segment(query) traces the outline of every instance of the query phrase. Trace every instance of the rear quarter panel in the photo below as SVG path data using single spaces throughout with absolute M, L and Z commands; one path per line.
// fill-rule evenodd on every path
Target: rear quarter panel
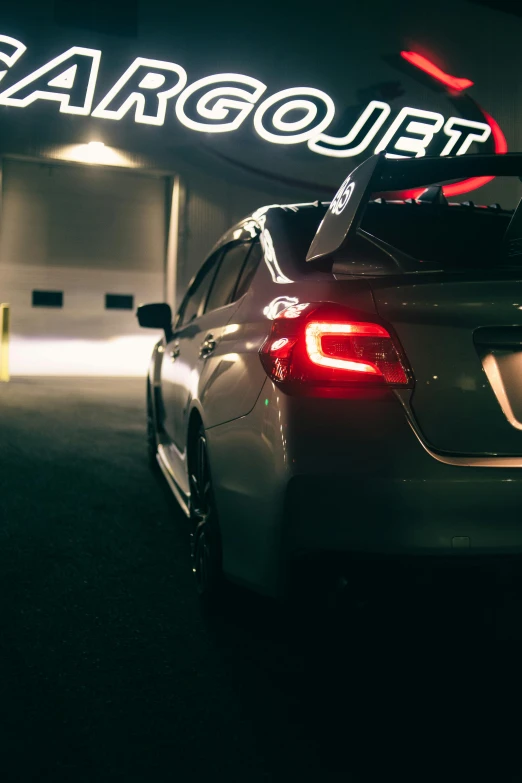
M 227 324 L 222 330 L 216 351 L 201 370 L 199 386 L 199 403 L 204 415 L 205 428 L 209 428 L 246 415 L 252 411 L 261 391 L 266 375 L 259 358 L 259 350 L 270 332 L 273 318 L 285 307 L 293 304 L 316 301 L 330 301 L 342 303 L 349 307 L 371 314 L 375 311 L 373 298 L 367 280 L 337 281 L 329 275 L 305 276 L 300 280 L 277 283 L 273 281 L 265 264 L 261 263 L 251 288 L 232 310 Z

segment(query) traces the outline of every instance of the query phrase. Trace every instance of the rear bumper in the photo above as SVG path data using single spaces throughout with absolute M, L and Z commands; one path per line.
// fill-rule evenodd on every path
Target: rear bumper
M 522 554 L 522 468 L 481 466 L 442 461 L 422 446 L 396 396 L 390 392 L 374 399 L 332 400 L 320 410 L 316 399 L 315 412 L 307 401 L 293 402 L 288 416 L 293 472 L 286 486 L 285 552 L 290 555 L 306 551 L 324 551 L 395 555 L 452 556 Z
M 410 555 L 466 557 L 480 555 L 522 554 L 522 478 L 482 477 L 478 481 L 476 476 L 454 478 L 382 479 L 350 481 L 346 476 L 295 476 L 289 484 L 287 495 L 286 551 L 291 556 L 303 553 L 324 551 L 405 556 Z M 456 468 L 457 472 L 477 469 Z

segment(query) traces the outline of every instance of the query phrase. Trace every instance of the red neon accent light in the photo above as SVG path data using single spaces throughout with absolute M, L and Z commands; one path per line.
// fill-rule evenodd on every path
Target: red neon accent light
M 482 177 L 470 178 L 457 183 L 450 184 L 443 187 L 443 192 L 446 197 L 456 196 L 479 188 L 487 184 L 495 178 L 486 176 Z M 494 142 L 494 150 L 496 154 L 505 154 L 508 150 L 507 141 L 500 127 L 493 117 L 480 107 L 478 107 L 491 128 Z
M 454 91 L 462 91 L 470 87 L 474 84 L 471 80 L 464 78 L 459 78 L 446 73 L 424 56 L 412 51 L 401 51 L 401 57 L 411 64 L 423 71 Z
M 461 91 L 474 84 L 471 80 L 454 77 L 444 72 L 429 60 L 418 53 L 402 51 L 401 56 L 411 64 L 427 73 L 453 90 Z M 479 188 L 491 182 L 494 178 L 490 176 L 470 178 L 459 182 L 443 186 L 443 192 L 446 197 L 452 197 L 466 193 Z M 475 104 L 480 111 L 491 128 L 494 145 L 494 153 L 499 154 L 505 154 L 508 150 L 507 140 L 496 120 L 477 104 Z M 424 187 L 400 192 L 397 196 L 403 199 L 416 199 L 425 191 Z
M 507 153 L 508 149 L 507 141 L 499 125 L 493 117 L 480 107 L 479 108 L 492 130 L 492 136 L 494 140 L 495 153 L 499 154 L 503 154 Z

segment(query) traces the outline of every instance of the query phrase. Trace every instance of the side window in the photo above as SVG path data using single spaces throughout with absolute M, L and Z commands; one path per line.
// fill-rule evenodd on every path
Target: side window
M 186 297 L 181 309 L 177 324 L 177 328 L 186 325 L 202 314 L 207 296 L 219 262 L 223 251 L 219 250 L 209 258 L 198 275 Z
M 210 292 L 205 311 L 207 312 L 223 306 L 231 302 L 237 282 L 248 252 L 252 243 L 239 243 L 226 247 Z
M 253 243 L 241 271 L 234 295 L 234 301 L 238 299 L 246 293 L 252 281 L 258 266 L 262 258 L 262 250 L 260 242 L 258 241 Z

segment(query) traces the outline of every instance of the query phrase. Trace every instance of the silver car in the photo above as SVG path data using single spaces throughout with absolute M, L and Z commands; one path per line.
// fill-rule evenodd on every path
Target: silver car
M 522 210 L 448 203 L 441 183 L 476 176 L 522 176 L 522 155 L 392 160 L 382 155 L 369 158 L 347 178 L 330 204 L 267 205 L 247 217 L 221 238 L 190 285 L 174 320 L 166 303 L 144 305 L 137 310 L 140 325 L 164 329 L 164 337 L 154 348 L 147 385 L 148 432 L 151 461 L 159 466 L 192 525 L 194 566 L 199 592 L 209 601 L 218 597 L 225 578 L 271 596 L 284 595 L 298 577 L 311 580 L 320 561 L 339 574 L 358 557 L 488 558 L 522 553 Z

